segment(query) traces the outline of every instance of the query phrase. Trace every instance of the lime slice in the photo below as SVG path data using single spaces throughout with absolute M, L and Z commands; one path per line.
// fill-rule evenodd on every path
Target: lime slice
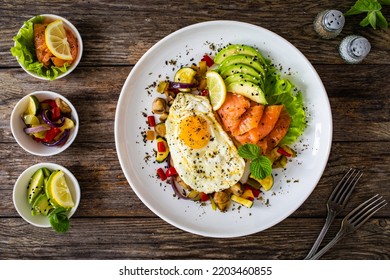
M 45 32 L 45 38 L 46 44 L 51 53 L 58 58 L 65 60 L 72 60 L 72 57 L 69 42 L 68 43 L 66 32 L 62 20 L 59 19 L 47 25 Z
M 61 170 L 57 170 L 59 171 L 56 171 L 51 174 L 47 183 L 47 194 L 52 204 L 58 207 L 63 207 L 67 209 L 73 208 L 74 204 L 74 203 L 69 189 L 66 181 L 64 172 Z
M 32 95 L 30 95 L 29 98 L 29 102 L 27 108 L 25 112 L 26 115 L 36 115 L 38 112 L 40 105 L 40 103 L 36 96 Z M 39 122 L 38 123 L 39 125 Z
M 32 114 L 27 114 L 29 115 L 24 115 L 23 118 L 25 124 L 28 125 L 39 125 L 40 123 L 39 118 Z
M 197 72 L 193 68 L 189 67 L 184 67 L 182 68 L 176 72 L 174 79 L 175 82 L 184 83 L 185 83 L 189 84 L 194 82 L 194 79 Z M 184 89 L 179 89 L 180 91 L 185 92 L 190 92 L 191 90 L 190 88 L 186 88 Z
M 207 86 L 209 93 L 210 101 L 214 111 L 218 110 L 222 105 L 224 102 L 226 98 L 226 87 L 224 81 L 220 75 L 217 72 L 213 71 L 207 71 L 206 74 Z

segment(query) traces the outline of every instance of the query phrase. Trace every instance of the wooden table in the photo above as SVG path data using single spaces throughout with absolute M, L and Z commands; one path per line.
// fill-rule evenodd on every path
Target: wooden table
M 331 228 L 325 241 L 329 241 L 337 231 L 341 219 L 354 206 L 378 192 L 390 201 L 390 101 L 389 88 L 390 58 L 389 53 L 390 33 L 379 29 L 363 28 L 358 25 L 362 16 L 349 17 L 340 36 L 331 40 L 320 39 L 313 29 L 313 20 L 320 11 L 331 8 L 346 11 L 354 1 L 286 1 L 95 1 L 64 1 L 60 2 L 7 0 L 0 3 L 0 83 L 1 92 L 0 121 L 0 259 L 302 259 L 307 254 L 323 225 L 326 215 L 325 203 L 335 184 L 348 168 L 353 167 L 364 170 L 364 174 L 345 211 Z M 115 148 L 114 133 L 115 112 L 119 95 L 125 80 L 139 58 L 158 41 L 172 32 L 189 25 L 210 20 L 237 20 L 261 26 L 282 36 L 296 46 L 311 62 L 321 77 L 329 97 L 333 118 L 333 141 L 329 160 L 319 184 L 301 207 L 285 220 L 269 229 L 246 237 L 223 239 L 202 237 L 185 232 L 170 225 L 151 212 L 135 194 L 122 173 Z M 77 69 L 64 79 L 48 82 L 32 78 L 21 69 L 9 50 L 13 43 L 12 39 L 25 20 L 44 12 L 60 15 L 71 21 L 80 31 L 84 44 L 83 58 Z M 19 217 L 12 203 L 13 185 L 20 174 L 29 166 L 44 161 L 56 162 L 70 169 L 78 179 L 82 189 L 81 204 L 71 220 L 73 226 L 68 233 L 61 235 L 50 230 L 32 226 Z M 9 120 L 13 107 L 22 96 L 37 90 L 51 90 L 61 93 L 71 100 L 78 110 L 80 121 L 79 133 L 73 145 L 60 155 L 46 158 L 29 155 L 16 143 L 10 130 Z M 390 259 L 390 207 L 386 206 L 354 234 L 343 240 L 322 258 L 326 259 Z M 359 34 L 368 38 L 372 46 L 371 52 L 361 65 L 346 65 L 339 56 L 337 49 L 341 39 L 350 34 Z M 390 20 L 390 10 L 385 6 L 384 12 Z

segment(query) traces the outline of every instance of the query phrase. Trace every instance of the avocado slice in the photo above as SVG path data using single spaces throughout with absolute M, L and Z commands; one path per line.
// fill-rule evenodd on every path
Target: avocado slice
M 35 172 L 31 178 L 27 189 L 28 199 L 29 204 L 33 204 L 36 198 L 38 197 L 42 190 L 44 185 L 44 173 L 42 167 Z
M 47 194 L 43 193 L 39 195 L 35 201 L 32 207 L 32 211 L 31 212 L 33 216 L 41 214 L 47 216 L 50 210 L 54 207 L 50 204 L 49 199 L 46 195 Z
M 267 103 L 264 92 L 259 86 L 251 82 L 247 81 L 241 81 L 237 82 L 234 82 L 227 85 L 227 92 L 230 92 L 242 95 L 258 103 L 263 105 L 267 104 Z
M 254 48 L 249 46 L 238 44 L 233 44 L 227 46 L 217 53 L 217 54 L 214 59 L 215 64 L 222 64 L 223 61 L 230 56 L 240 54 L 252 56 L 256 56 L 261 63 L 264 66 L 268 64 L 267 62 L 261 54 Z
M 238 73 L 227 77 L 224 81 L 227 87 L 230 83 L 237 82 L 248 81 L 258 85 L 263 88 L 263 81 L 251 75 L 243 73 Z
M 258 79 L 263 80 L 264 78 L 256 69 L 248 65 L 240 63 L 238 63 L 222 68 L 224 69 L 220 69 L 220 75 L 221 75 L 223 79 L 225 79 L 229 76 L 239 73 L 244 74 L 248 74 Z
M 244 64 L 252 67 L 263 77 L 265 77 L 266 72 L 263 66 L 259 61 L 258 57 L 257 56 L 253 56 L 242 54 L 236 54 L 238 55 L 234 55 L 230 56 L 223 60 L 219 67 L 219 71 L 221 72 L 229 66 L 236 64 Z

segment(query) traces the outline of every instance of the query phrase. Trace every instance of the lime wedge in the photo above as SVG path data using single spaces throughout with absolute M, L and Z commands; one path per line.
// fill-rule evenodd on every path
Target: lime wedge
M 40 123 L 39 118 L 32 114 L 28 114 L 23 116 L 24 123 L 27 125 L 39 125 Z
M 206 74 L 207 86 L 208 92 L 209 90 L 209 95 L 211 104 L 214 111 L 218 110 L 222 105 L 224 102 L 226 98 L 226 92 L 227 94 L 225 83 L 221 76 L 216 72 L 214 71 L 208 71 Z
M 25 112 L 26 115 L 37 115 L 40 105 L 40 103 L 36 96 L 32 95 L 30 95 L 29 98 L 29 102 L 27 108 Z

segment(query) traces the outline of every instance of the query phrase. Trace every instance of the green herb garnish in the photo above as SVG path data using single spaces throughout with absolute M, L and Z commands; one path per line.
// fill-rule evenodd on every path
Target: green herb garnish
M 271 175 L 272 171 L 272 164 L 270 160 L 265 156 L 261 155 L 261 148 L 254 144 L 245 144 L 241 146 L 240 146 L 238 150 L 239 156 L 251 160 L 250 165 L 250 170 L 253 177 L 261 180 Z
M 356 15 L 356 14 L 367 13 L 367 16 L 359 24 L 364 27 L 370 25 L 375 30 L 377 25 L 383 29 L 388 29 L 388 23 L 381 11 L 383 5 L 390 5 L 390 0 L 357 0 L 355 4 L 345 14 L 345 16 Z
M 58 207 L 60 208 L 56 208 L 52 211 L 50 213 L 48 216 L 51 225 L 54 230 L 59 233 L 64 233 L 68 230 L 70 226 L 70 222 L 69 219 L 66 214 L 67 210 L 62 207 Z

